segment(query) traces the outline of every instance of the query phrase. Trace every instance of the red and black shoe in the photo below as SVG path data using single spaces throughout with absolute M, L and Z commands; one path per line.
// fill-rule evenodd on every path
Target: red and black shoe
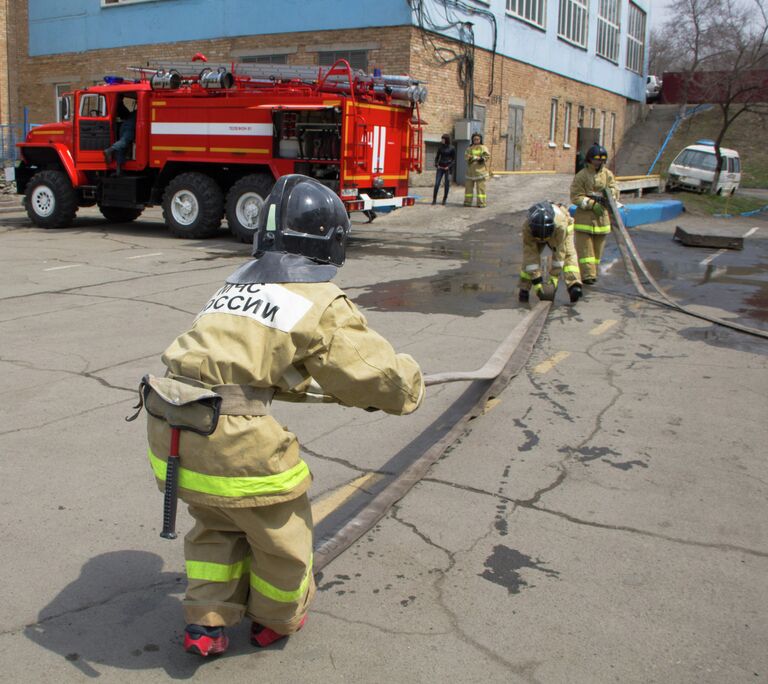
M 229 644 L 229 640 L 222 626 L 212 627 L 194 624 L 190 624 L 185 628 L 184 647 L 185 651 L 191 653 L 195 653 L 201 656 L 206 657 L 210 655 L 217 655 L 223 653 L 227 650 Z
M 251 626 L 250 641 L 255 646 L 264 648 L 276 642 L 289 636 L 285 634 L 280 634 L 269 628 L 253 622 Z M 296 631 L 300 630 L 306 622 L 306 616 L 303 617 Z

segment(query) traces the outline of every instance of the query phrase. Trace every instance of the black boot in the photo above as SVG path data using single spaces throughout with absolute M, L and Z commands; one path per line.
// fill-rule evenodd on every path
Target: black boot
M 575 303 L 581 298 L 583 294 L 581 284 L 575 283 L 568 288 L 570 300 L 571 303 Z
M 518 300 L 522 303 L 528 303 L 529 301 L 530 295 L 528 290 L 524 290 L 522 288 L 519 292 Z

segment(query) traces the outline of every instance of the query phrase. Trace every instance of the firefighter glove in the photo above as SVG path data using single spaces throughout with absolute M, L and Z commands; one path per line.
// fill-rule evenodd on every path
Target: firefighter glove
M 602 217 L 603 213 L 604 213 L 604 209 L 602 205 L 596 201 L 593 200 L 593 203 L 591 208 L 596 217 Z

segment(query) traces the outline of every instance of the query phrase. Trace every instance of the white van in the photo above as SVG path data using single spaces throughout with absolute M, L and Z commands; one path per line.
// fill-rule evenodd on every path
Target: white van
M 668 190 L 677 187 L 708 193 L 714 180 L 716 159 L 713 140 L 699 140 L 696 144 L 688 146 L 681 152 L 677 156 L 669 166 L 667 184 Z M 739 186 L 741 178 L 741 169 L 739 153 L 734 150 L 721 147 L 722 167 L 716 191 L 719 195 L 733 193 Z

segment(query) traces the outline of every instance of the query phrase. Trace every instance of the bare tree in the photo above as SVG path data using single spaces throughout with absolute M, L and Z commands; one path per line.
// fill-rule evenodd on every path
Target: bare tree
M 717 105 L 721 114 L 719 131 L 715 140 L 716 172 L 710 192 L 714 192 L 718 183 L 723 160 L 720 146 L 728 130 L 735 120 L 745 112 L 754 112 L 768 116 L 768 85 L 759 70 L 768 68 L 768 48 L 766 44 L 768 29 L 765 0 L 672 0 L 668 6 L 670 17 L 659 33 L 658 40 L 664 48 L 664 55 L 671 56 L 670 66 L 683 74 L 681 101 L 683 109 L 690 102 L 708 102 Z

